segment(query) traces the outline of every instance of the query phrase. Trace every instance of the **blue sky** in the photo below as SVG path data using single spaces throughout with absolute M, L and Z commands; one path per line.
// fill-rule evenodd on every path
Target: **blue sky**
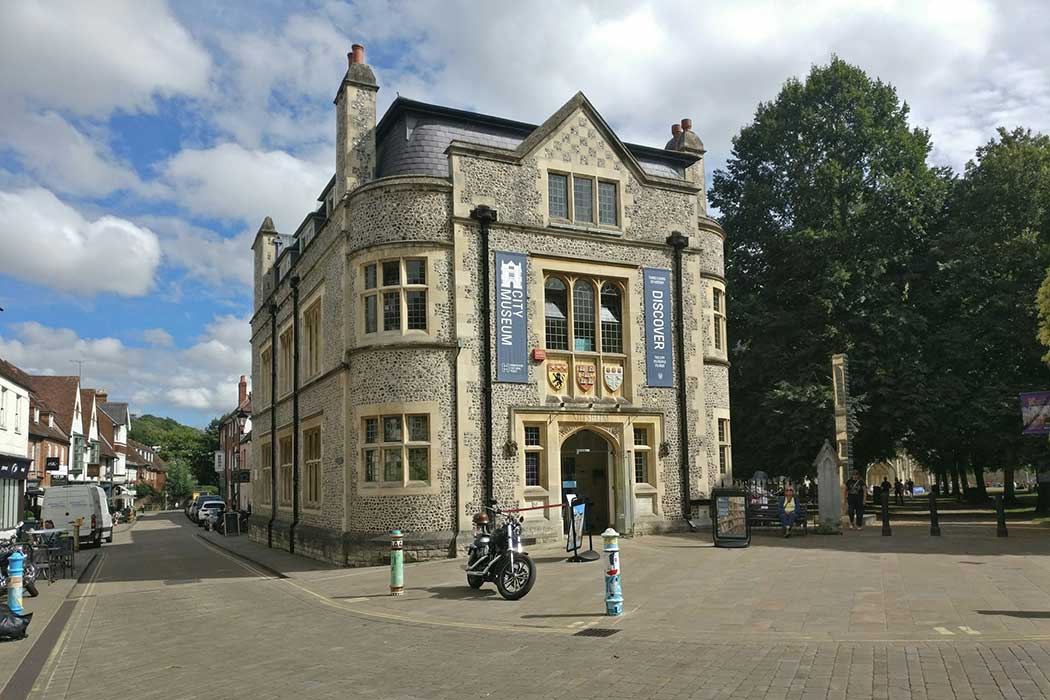
M 662 146 L 672 123 L 689 116 L 707 148 L 708 176 L 726 161 L 734 132 L 750 120 L 758 101 L 772 99 L 784 81 L 837 54 L 894 84 L 912 107 L 912 122 L 932 131 L 935 162 L 959 169 L 999 125 L 1050 129 L 1049 15 L 1038 3 L 810 1 L 804 13 L 778 2 L 456 2 L 177 2 L 100 2 L 88 3 L 0 3 L 0 258 L 0 356 L 34 372 L 76 373 L 75 360 L 83 360 L 85 385 L 106 388 L 137 411 L 164 414 L 198 425 L 234 406 L 237 376 L 249 373 L 250 239 L 264 216 L 272 216 L 282 232 L 293 232 L 334 170 L 334 113 L 332 103 L 352 42 L 363 43 L 380 82 L 379 115 L 397 94 L 539 123 L 581 88 L 625 140 Z

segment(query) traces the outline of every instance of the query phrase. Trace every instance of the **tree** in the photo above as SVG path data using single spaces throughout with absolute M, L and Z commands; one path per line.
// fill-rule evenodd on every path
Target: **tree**
M 859 465 L 892 455 L 909 428 L 912 410 L 920 405 L 923 375 L 919 340 L 927 329 L 914 297 L 928 263 L 928 241 L 942 222 L 950 175 L 925 164 L 931 145 L 927 132 L 907 126 L 908 105 L 901 103 L 894 88 L 835 57 L 828 66 L 814 67 L 804 82 L 789 79 L 774 101 L 760 104 L 753 121 L 736 136 L 726 169 L 715 172 L 711 201 L 719 209 L 727 237 L 727 273 L 731 314 L 731 394 L 735 434 L 752 436 L 734 445 L 735 464 L 744 475 L 760 468 L 774 474 L 799 475 L 806 471 L 824 439 L 832 434 L 830 354 L 846 351 L 850 359 L 852 394 L 857 402 L 854 450 Z
M 999 129 L 997 138 L 980 147 L 954 188 L 949 201 L 949 224 L 931 248 L 933 293 L 927 296 L 926 315 L 934 321 L 924 339 L 929 404 L 939 407 L 934 421 L 916 424 L 911 441 L 927 460 L 958 473 L 964 481 L 967 470 L 974 473 L 977 498 L 986 500 L 984 468 L 1003 468 L 1007 500 L 1013 500 L 1013 469 L 1030 465 L 1046 444 L 1023 435 L 1017 396 L 1020 392 L 1050 388 L 1050 372 L 1043 361 L 1039 338 L 1037 293 L 1050 262 L 1050 138 L 1022 129 Z
M 214 453 L 218 448 L 218 440 L 220 419 L 214 417 L 205 431 L 181 424 L 170 418 L 160 418 L 149 414 L 134 418 L 130 437 L 145 444 L 159 447 L 159 454 L 166 462 L 180 460 L 188 465 L 194 478 L 201 484 L 218 484 L 218 479 L 213 467 Z
M 147 499 L 151 502 L 155 502 L 161 495 L 149 482 L 141 481 L 135 485 L 136 497 L 140 499 Z
M 183 501 L 191 497 L 196 485 L 191 473 L 190 469 L 183 461 L 173 461 L 168 467 L 165 482 L 165 490 L 170 501 Z

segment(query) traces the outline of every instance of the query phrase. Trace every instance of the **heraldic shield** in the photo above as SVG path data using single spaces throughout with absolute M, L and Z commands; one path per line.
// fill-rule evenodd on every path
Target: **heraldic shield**
M 613 392 L 617 391 L 623 383 L 624 369 L 622 365 L 605 364 L 603 368 L 604 381 L 607 388 Z
M 549 384 L 555 391 L 562 392 L 565 388 L 565 384 L 568 377 L 568 363 L 565 361 L 547 360 L 547 375 Z
M 576 365 L 576 378 L 577 384 L 581 390 L 588 392 L 594 387 L 596 376 L 596 369 L 593 364 L 585 363 L 581 363 Z

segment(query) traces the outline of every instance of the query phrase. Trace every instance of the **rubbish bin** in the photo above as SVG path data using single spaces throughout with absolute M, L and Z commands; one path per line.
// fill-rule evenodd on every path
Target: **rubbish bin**
M 712 489 L 710 512 L 711 514 L 713 542 L 716 547 L 734 548 L 749 547 L 751 537 L 748 513 L 748 492 L 743 489 L 725 487 Z

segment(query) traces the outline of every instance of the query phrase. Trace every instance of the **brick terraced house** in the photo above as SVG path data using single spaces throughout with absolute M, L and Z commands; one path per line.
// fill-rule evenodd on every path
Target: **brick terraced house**
M 576 94 L 540 126 L 398 98 L 376 123 L 377 80 L 357 44 L 335 96 L 337 146 L 335 175 L 296 232 L 280 233 L 266 217 L 254 241 L 252 537 L 270 545 L 345 565 L 385 563 L 391 528 L 405 530 L 408 559 L 456 555 L 469 541 L 472 516 L 492 497 L 505 507 L 555 507 L 527 511 L 526 536 L 549 540 L 563 535 L 560 505 L 568 492 L 591 499 L 591 527 L 633 534 L 682 529 L 692 504 L 732 471 L 723 251 L 724 233 L 705 208 L 703 144 L 684 119 L 665 148 L 624 144 L 582 93 Z

